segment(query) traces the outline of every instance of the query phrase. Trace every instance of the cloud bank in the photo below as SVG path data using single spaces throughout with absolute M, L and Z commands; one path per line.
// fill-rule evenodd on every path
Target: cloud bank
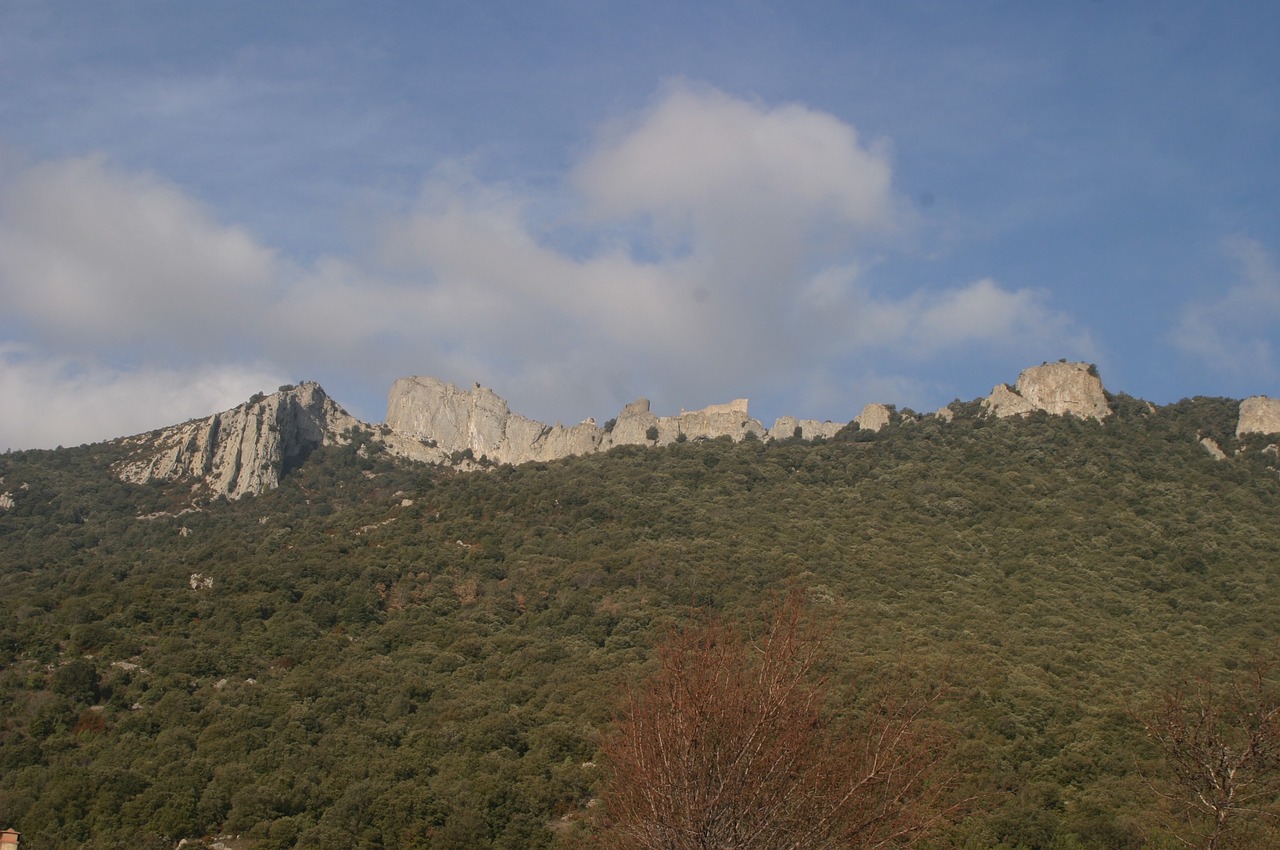
M 49 445 L 54 432 L 34 424 L 54 418 L 66 423 L 55 442 L 103 439 L 151 426 L 181 408 L 175 420 L 225 407 L 286 380 L 319 378 L 342 401 L 341 386 L 371 385 L 381 394 L 398 375 L 432 374 L 458 381 L 480 380 L 498 389 L 519 411 L 548 420 L 605 414 L 643 393 L 665 410 L 744 395 L 777 399 L 790 413 L 851 418 L 858 386 L 912 386 L 908 370 L 973 350 L 1041 356 L 1091 356 L 1090 336 L 1033 289 L 1010 288 L 986 278 L 959 285 L 893 288 L 873 268 L 910 220 L 894 190 L 890 153 L 831 115 L 795 103 L 772 107 L 690 84 L 672 84 L 643 112 L 603 130 L 552 197 L 484 181 L 455 163 L 433 169 L 412 207 L 382 220 L 364 257 L 325 256 L 305 264 L 283 257 L 244 228 L 221 222 L 199 202 L 158 176 L 122 171 L 100 156 L 45 162 L 19 172 L 0 186 L 0 297 L 9 308 L 0 320 L 0 383 L 5 399 L 0 446 Z

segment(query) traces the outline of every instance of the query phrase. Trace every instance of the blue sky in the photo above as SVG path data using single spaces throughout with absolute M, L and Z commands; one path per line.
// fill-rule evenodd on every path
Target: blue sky
M 607 418 L 641 395 L 661 414 L 747 396 L 765 424 L 782 414 L 848 421 L 872 400 L 923 410 L 983 395 L 1027 366 L 1061 358 L 1097 362 L 1108 388 L 1164 404 L 1190 395 L 1280 395 L 1280 58 L 1280 5 L 1269 3 L 726 2 L 722 3 L 0 2 L 0 449 L 70 445 L 142 431 L 223 409 L 282 383 L 314 378 L 358 417 L 379 422 L 392 380 L 415 373 L 493 387 L 516 411 L 549 422 Z

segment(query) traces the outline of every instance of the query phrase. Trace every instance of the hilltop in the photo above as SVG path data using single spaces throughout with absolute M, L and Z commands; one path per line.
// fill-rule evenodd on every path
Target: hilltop
M 1105 389 L 1085 364 L 1047 364 L 988 396 L 924 415 L 884 406 L 881 418 L 811 438 L 782 431 L 653 441 L 520 464 L 458 460 L 402 432 L 352 420 L 313 383 L 253 399 L 229 413 L 151 435 L 83 447 L 0 455 L 0 722 L 0 823 L 17 827 L 34 847 L 171 847 L 180 840 L 244 850 L 341 844 L 369 848 L 569 848 L 590 840 L 600 812 L 598 743 L 625 688 L 644 676 L 665 633 L 707 610 L 748 623 L 778 592 L 798 587 L 830 628 L 828 680 L 864 695 L 896 676 L 949 683 L 947 730 L 964 760 L 966 788 L 982 798 L 943 846 L 1107 850 L 1143 847 L 1162 804 L 1148 782 L 1160 765 L 1130 713 L 1185 676 L 1239 672 L 1256 656 L 1275 658 L 1280 637 L 1280 488 L 1270 399 L 1198 398 L 1160 407 Z M 159 445 L 201 476 L 123 480 L 119 474 Z M 444 463 L 407 462 L 394 445 L 415 441 Z M 205 487 L 219 469 L 238 484 L 219 499 Z M 460 411 L 488 395 L 453 389 Z M 863 710 L 856 699 L 832 705 L 837 716 Z M 1043 407 L 1010 411 L 1008 393 Z M 745 416 L 734 403 L 707 415 Z
M 550 425 L 515 414 L 498 394 L 478 383 L 468 390 L 428 376 L 399 379 L 390 390 L 385 424 L 373 425 L 354 419 L 313 381 L 282 387 L 273 395 L 258 395 L 232 410 L 120 441 L 130 452 L 114 469 L 122 480 L 140 484 L 153 480 L 198 482 L 208 495 L 234 498 L 275 488 L 283 475 L 320 447 L 351 442 L 358 431 L 368 433 L 372 441 L 392 455 L 415 461 L 466 468 L 548 461 L 606 451 L 621 446 L 657 447 L 685 441 L 728 437 L 734 440 L 829 439 L 848 428 L 878 431 L 891 421 L 897 408 L 884 404 L 868 404 L 859 416 L 847 423 L 779 417 L 771 429 L 750 417 L 746 398 L 667 416 L 653 414 L 648 398 L 638 399 L 600 427 L 593 418 L 573 426 Z M 1064 361 L 1027 368 L 1013 386 L 998 383 L 980 403 L 984 414 L 998 418 L 1024 417 L 1037 412 L 1102 421 L 1113 413 L 1100 377 L 1091 365 Z M 1256 396 L 1240 404 L 1237 432 L 1280 433 L 1280 401 Z M 954 418 L 959 402 L 928 415 L 948 423 Z M 1217 443 L 1209 437 L 1205 449 L 1220 453 Z M 927 418 L 911 413 L 913 422 Z

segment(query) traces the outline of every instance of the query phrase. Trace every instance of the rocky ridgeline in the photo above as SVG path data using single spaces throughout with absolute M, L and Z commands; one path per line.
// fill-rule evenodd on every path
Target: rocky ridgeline
M 473 458 L 515 464 L 593 453 L 624 445 L 660 446 L 679 441 L 728 436 L 737 441 L 751 434 L 761 439 L 795 436 L 797 427 L 805 438 L 830 437 L 846 424 L 781 417 L 771 430 L 749 415 L 746 398 L 670 416 L 654 415 L 648 399 L 641 398 L 625 406 L 618 416 L 601 428 L 592 418 L 575 425 L 548 425 L 511 412 L 506 402 L 493 391 L 478 384 L 467 390 L 431 377 L 410 377 L 396 381 L 389 394 L 386 425 L 393 432 L 450 453 L 469 450 Z
M 349 442 L 357 431 L 367 433 L 393 455 L 423 462 L 471 468 L 484 463 L 515 464 L 589 454 L 627 445 L 660 446 L 676 442 L 727 436 L 734 439 L 830 438 L 847 424 L 782 416 L 768 429 L 749 415 L 746 398 L 666 417 L 654 414 L 647 399 L 633 401 L 603 428 L 593 418 L 574 425 L 547 425 L 512 412 L 503 398 L 477 383 L 467 390 L 428 376 L 396 380 L 389 394 L 385 426 L 371 426 L 349 415 L 312 382 L 253 399 L 229 411 L 125 440 L 135 451 L 114 469 L 121 479 L 132 482 L 191 480 L 210 495 L 234 498 L 275 488 L 284 472 L 321 446 Z M 1024 369 L 1014 387 L 998 384 L 982 403 L 989 416 L 1022 418 L 1036 411 L 1101 421 L 1112 414 L 1097 369 L 1087 364 L 1060 362 Z M 1280 400 L 1257 396 L 1242 402 L 1237 433 L 1280 433 Z M 881 430 L 893 419 L 893 407 L 870 403 L 853 421 L 863 430 Z M 950 422 L 954 411 L 945 407 L 933 416 Z
M 125 440 L 137 448 L 131 457 L 114 467 L 119 479 L 130 482 L 193 480 L 203 485 L 210 495 L 232 498 L 276 488 L 284 470 L 304 459 L 315 448 L 342 440 L 342 433 L 363 425 L 329 398 L 317 383 L 307 381 L 295 387 L 284 387 L 275 394 L 258 397 L 227 411 Z

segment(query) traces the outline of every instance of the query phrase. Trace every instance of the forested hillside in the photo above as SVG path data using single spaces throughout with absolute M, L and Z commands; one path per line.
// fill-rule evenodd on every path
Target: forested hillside
M 830 625 L 832 693 L 867 690 L 901 673 L 948 684 L 945 717 L 972 803 L 936 845 L 977 848 L 1131 848 L 1174 845 L 1159 829 L 1160 754 L 1136 720 L 1181 679 L 1232 676 L 1280 653 L 1280 480 L 1265 438 L 1235 439 L 1233 401 L 1202 398 L 1159 409 L 1120 395 L 1106 423 L 1059 417 L 993 420 L 962 404 L 953 423 L 906 414 L 880 433 L 849 429 L 827 442 L 696 441 L 468 473 L 391 461 L 366 440 L 319 449 L 268 495 L 193 505 L 189 485 L 124 485 L 108 471 L 121 450 L 112 444 L 0 455 L 0 485 L 15 501 L 0 517 L 0 825 L 20 829 L 29 848 L 170 847 L 178 840 L 238 836 L 241 848 L 522 848 L 589 846 L 601 812 L 599 747 L 623 692 L 655 667 L 654 646 L 703 610 L 746 622 L 787 589 L 801 589 L 815 615 Z M 1230 457 L 1215 461 L 1196 440 L 1211 435 Z

